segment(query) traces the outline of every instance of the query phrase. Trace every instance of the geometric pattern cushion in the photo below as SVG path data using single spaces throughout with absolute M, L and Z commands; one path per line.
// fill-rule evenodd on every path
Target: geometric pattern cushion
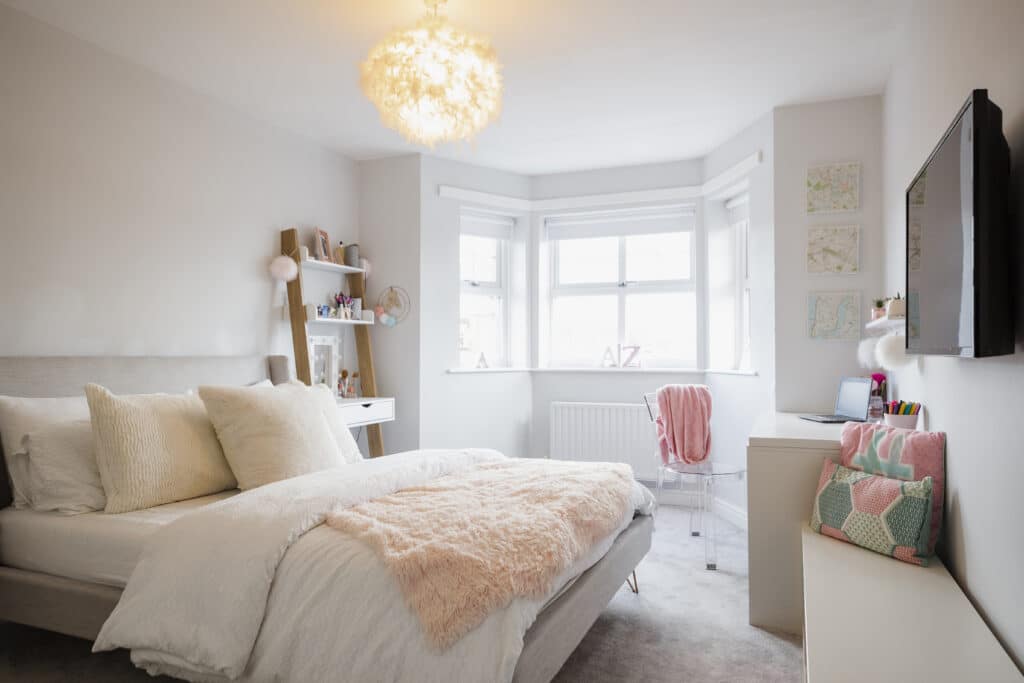
M 929 547 L 930 521 L 932 506 L 932 480 L 929 476 L 919 481 L 903 481 L 850 469 L 826 459 L 823 466 L 811 515 L 811 526 L 814 531 L 914 564 L 927 565 L 931 552 Z
M 928 432 L 888 427 L 880 424 L 847 422 L 842 430 L 840 464 L 845 467 L 895 479 L 913 481 L 932 477 L 932 503 L 928 555 L 933 554 L 941 530 L 944 498 L 944 462 L 946 439 L 943 432 Z

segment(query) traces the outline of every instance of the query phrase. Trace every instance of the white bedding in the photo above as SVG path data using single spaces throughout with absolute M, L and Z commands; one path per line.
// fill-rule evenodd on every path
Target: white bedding
M 120 514 L 96 512 L 70 516 L 54 512 L 39 512 L 27 509 L 6 508 L 0 511 L 0 565 L 123 588 L 137 563 L 139 555 L 147 539 L 160 528 L 195 509 L 237 494 L 237 489 L 198 498 Z
M 304 476 L 259 488 L 177 520 L 152 537 L 120 603 L 96 641 L 95 650 L 131 647 L 133 661 L 151 673 L 165 673 L 195 681 L 341 680 L 510 681 L 523 644 L 523 636 L 547 600 L 514 600 L 447 650 L 439 653 L 429 644 L 415 615 L 406 606 L 396 583 L 370 547 L 320 523 L 334 505 L 350 505 L 501 455 L 482 451 L 418 451 Z M 552 594 L 601 558 L 638 510 L 649 514 L 653 503 L 649 492 L 639 484 L 618 528 L 560 578 Z

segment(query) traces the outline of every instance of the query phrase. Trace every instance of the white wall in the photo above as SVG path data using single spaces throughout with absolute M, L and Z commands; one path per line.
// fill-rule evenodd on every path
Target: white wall
M 292 351 L 288 327 L 281 308 L 283 291 L 270 281 L 266 265 L 280 249 L 279 229 L 295 225 L 324 227 L 337 239 L 353 240 L 357 234 L 354 165 L 346 159 L 123 60 L 4 6 L 0 6 L 0 207 L 3 243 L 0 247 L 0 355 L 83 354 L 240 354 Z
M 371 274 L 367 282 L 367 304 L 372 308 L 383 290 L 390 286 L 402 287 L 409 294 L 411 309 L 407 318 L 391 328 L 378 324 L 371 329 L 378 395 L 396 397 L 396 420 L 383 426 L 384 447 L 386 454 L 418 448 L 420 441 L 420 389 L 419 360 L 421 337 L 422 301 L 420 285 L 420 155 L 408 155 L 364 162 L 358 164 L 360 251 L 371 263 Z
M 528 440 L 531 411 L 531 378 L 529 372 L 450 374 L 447 370 L 459 367 L 458 346 L 460 282 L 459 267 L 460 202 L 438 197 L 438 185 L 446 185 L 523 198 L 529 195 L 528 177 L 425 156 L 421 160 L 421 308 L 422 319 L 419 354 L 421 390 L 420 447 L 491 447 L 513 456 L 529 456 Z M 525 299 L 523 286 L 526 279 L 525 246 L 529 230 L 529 219 L 519 216 L 513 241 L 516 254 L 511 275 L 521 299 Z M 519 350 L 513 364 L 524 367 L 527 334 L 520 315 L 518 325 L 512 324 L 513 346 Z
M 774 190 L 773 118 L 769 113 L 704 158 L 704 176 L 711 179 L 760 149 L 763 161 L 749 175 L 749 216 L 748 251 L 751 293 L 751 369 L 755 375 L 736 375 L 709 373 L 705 377 L 713 396 L 712 432 L 713 436 L 712 455 L 717 461 L 745 466 L 747 438 L 758 415 L 773 410 L 774 358 L 774 262 L 773 258 Z M 720 497 L 739 508 L 746 509 L 746 481 L 741 484 L 720 487 Z
M 840 377 L 865 373 L 856 362 L 856 342 L 810 340 L 807 334 L 807 294 L 815 290 L 860 290 L 862 299 L 861 321 L 865 323 L 870 299 L 883 295 L 882 225 L 881 97 L 875 96 L 777 108 L 774 112 L 775 312 L 775 338 L 776 406 L 782 412 L 832 411 Z M 806 214 L 806 170 L 811 165 L 858 160 L 861 164 L 861 209 L 856 212 L 827 215 Z M 855 275 L 808 275 L 806 267 L 807 229 L 813 225 L 840 225 L 860 224 L 860 272 Z
M 1019 484 L 1024 478 L 1024 459 L 1016 426 L 1020 421 L 1020 385 L 1024 380 L 1022 354 L 978 361 L 933 357 L 896 375 L 896 388 L 901 398 L 925 402 L 929 428 L 948 432 L 945 557 L 952 572 L 1019 664 L 1024 664 L 1024 620 L 1019 609 L 1024 596 L 1019 569 L 1024 561 L 1024 538 L 1019 521 Z M 1014 162 L 1013 195 L 1016 199 L 1017 220 L 1013 229 L 1019 240 L 1024 204 L 1024 45 L 1019 36 L 1024 23 L 1024 3 L 1014 0 L 967 3 L 916 1 L 902 35 L 901 47 L 884 96 L 884 165 L 886 280 L 890 291 L 904 287 L 904 191 L 973 88 L 988 88 L 990 97 L 1004 110 L 1004 126 Z M 1018 339 L 1024 329 L 1024 315 L 1017 313 Z

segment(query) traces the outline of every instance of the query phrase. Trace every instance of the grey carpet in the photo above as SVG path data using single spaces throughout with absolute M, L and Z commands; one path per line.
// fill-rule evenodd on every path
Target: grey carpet
M 624 585 L 555 679 L 560 683 L 580 681 L 710 682 L 719 681 L 798 681 L 801 673 L 801 652 L 798 639 L 774 635 L 747 624 L 747 578 L 745 534 L 721 522 L 718 572 L 705 571 L 702 540 L 688 535 L 688 514 L 680 509 L 663 507 L 658 515 L 652 550 L 637 570 L 641 593 L 635 596 Z M 68 681 L 137 682 L 157 680 L 132 666 L 126 651 L 90 655 L 90 642 L 12 624 L 0 623 L 0 680 L 51 683 Z
M 556 677 L 558 683 L 577 681 L 627 681 L 697 683 L 755 681 L 762 682 L 797 682 L 802 676 L 802 654 L 799 638 L 775 634 L 749 625 L 746 533 L 720 520 L 717 571 L 705 570 L 703 539 L 689 536 L 689 516 L 685 509 L 663 506 L 657 514 L 652 550 L 636 570 L 641 591 L 636 595 L 623 586 Z

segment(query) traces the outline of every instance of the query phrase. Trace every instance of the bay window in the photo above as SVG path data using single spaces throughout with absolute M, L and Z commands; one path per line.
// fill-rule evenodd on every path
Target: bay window
M 637 367 L 696 368 L 698 361 L 698 261 L 693 208 L 688 206 L 665 206 L 605 212 L 590 212 L 548 217 L 544 221 L 551 260 L 548 349 L 549 365 L 556 367 Z

